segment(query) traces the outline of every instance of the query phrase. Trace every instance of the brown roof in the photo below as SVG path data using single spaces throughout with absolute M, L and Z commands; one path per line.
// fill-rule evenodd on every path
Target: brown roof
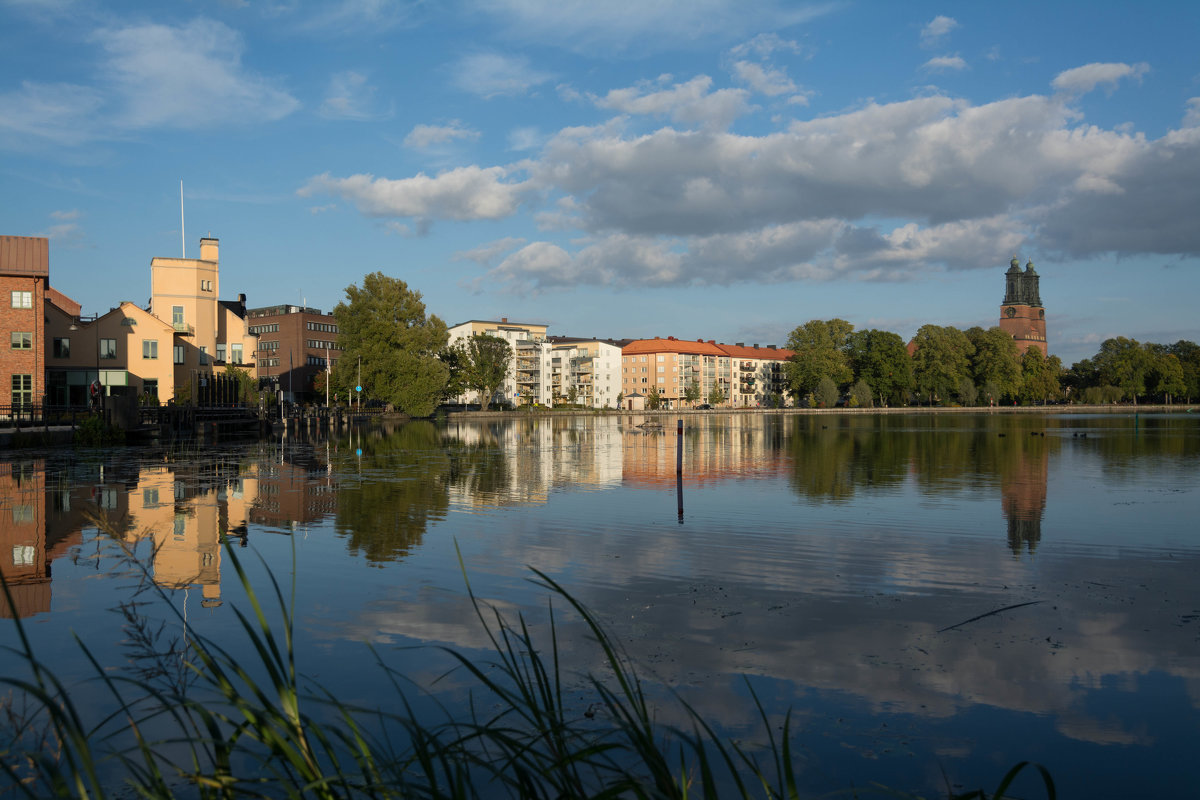
M 48 249 L 48 239 L 40 237 L 8 236 L 0 236 L 0 273 L 11 275 L 23 275 L 48 277 L 49 272 Z
M 717 343 L 713 341 L 698 341 L 679 340 L 672 337 L 633 341 L 622 349 L 623 355 L 667 352 L 731 357 L 736 358 L 774 360 L 786 360 L 792 357 L 793 351 L 772 347 L 747 347 L 743 345 L 729 345 Z
M 81 315 L 81 304 L 66 295 L 53 287 L 47 287 L 46 294 L 46 299 L 70 316 L 77 317 Z

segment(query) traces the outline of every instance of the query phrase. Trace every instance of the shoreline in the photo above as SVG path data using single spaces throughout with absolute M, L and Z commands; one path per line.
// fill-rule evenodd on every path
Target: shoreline
M 1007 406 L 975 407 L 963 406 L 920 406 L 857 408 L 756 408 L 637 410 L 615 409 L 553 409 L 498 411 L 455 411 L 444 414 L 447 420 L 538 418 L 561 416 L 659 416 L 668 417 L 680 415 L 696 416 L 738 414 L 763 415 L 775 414 L 788 415 L 885 415 L 996 414 L 1088 414 L 1132 416 L 1141 413 L 1194 413 L 1199 404 L 1180 404 L 1117 405 L 1081 405 Z

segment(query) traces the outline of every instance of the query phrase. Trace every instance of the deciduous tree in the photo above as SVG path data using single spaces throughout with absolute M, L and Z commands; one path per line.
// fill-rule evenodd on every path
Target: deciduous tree
M 854 376 L 868 384 L 878 397 L 881 405 L 904 403 L 913 389 L 912 360 L 907 351 L 904 340 L 895 333 L 874 329 L 852 332 L 848 345 L 848 355 Z
M 465 383 L 467 388 L 477 392 L 480 400 L 481 410 L 486 411 L 494 394 L 502 385 L 508 373 L 512 350 L 511 345 L 505 339 L 487 334 L 476 334 L 463 341 L 463 350 L 465 357 Z
M 1020 389 L 1022 372 L 1020 355 L 1015 341 L 1011 335 L 997 326 L 987 329 L 976 326 L 966 331 L 966 336 L 974 348 L 974 353 L 971 358 L 971 371 L 974 385 L 986 387 L 991 385 L 997 393 L 984 399 L 990 402 L 998 402 L 1004 397 L 1016 397 Z
M 931 403 L 936 399 L 947 399 L 953 397 L 963 378 L 970 378 L 971 358 L 974 349 L 966 335 L 958 328 L 930 325 L 921 326 L 914 338 L 916 349 L 913 356 L 913 370 L 916 387 Z
M 850 337 L 853 332 L 853 324 L 841 319 L 834 319 L 826 321 L 813 320 L 795 328 L 788 337 L 787 348 L 793 351 L 794 355 L 784 366 L 791 391 L 797 396 L 803 396 L 814 391 L 822 378 L 828 378 L 839 386 L 849 383 L 853 377 L 847 352 Z
M 343 353 L 334 371 L 334 383 L 349 395 L 357 383 L 360 358 L 362 385 L 366 396 L 384 401 L 410 416 L 423 417 L 432 414 L 447 385 L 450 370 L 437 355 L 446 347 L 448 336 L 446 324 L 435 315 L 426 316 L 420 292 L 409 289 L 404 281 L 376 272 L 365 276 L 361 286 L 353 285 L 346 288 L 346 300 L 334 308 Z

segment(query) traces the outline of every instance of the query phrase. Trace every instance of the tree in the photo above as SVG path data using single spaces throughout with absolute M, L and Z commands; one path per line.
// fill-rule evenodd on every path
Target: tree
M 511 345 L 505 339 L 487 334 L 476 334 L 466 339 L 462 346 L 465 357 L 465 383 L 467 388 L 478 392 L 481 410 L 486 411 L 494 394 L 502 385 L 508 373 L 512 350 Z
M 1148 345 L 1147 348 L 1150 352 L 1151 363 L 1147 376 L 1147 389 L 1149 393 L 1162 396 L 1165 403 L 1170 404 L 1173 397 L 1182 394 L 1186 389 L 1183 368 L 1179 359 L 1165 345 Z
M 1061 391 L 1059 377 L 1062 371 L 1061 361 L 1055 356 L 1045 357 L 1038 347 L 1030 347 L 1022 356 L 1022 386 L 1020 394 L 1021 399 L 1026 402 L 1044 402 L 1057 398 Z
M 866 380 L 860 379 L 850 388 L 850 405 L 854 407 L 868 408 L 873 407 L 874 401 L 873 390 Z
M 925 325 L 920 328 L 914 338 L 916 349 L 913 356 L 913 369 L 916 388 L 932 402 L 937 398 L 945 399 L 953 397 L 963 378 L 970 378 L 971 357 L 975 349 L 962 331 L 948 326 Z
M 662 404 L 662 398 L 656 386 L 652 386 L 647 393 L 646 398 L 646 406 L 648 410 L 658 410 Z
M 257 394 L 255 380 L 248 370 L 239 367 L 231 363 L 226 363 L 225 374 L 237 382 L 237 394 L 238 402 L 254 402 Z
M 1184 396 L 1185 402 L 1191 403 L 1192 399 L 1200 397 L 1200 345 L 1187 340 L 1180 340 L 1167 348 L 1170 353 L 1179 359 L 1183 374 L 1184 390 L 1180 393 Z
M 430 416 L 442 396 L 449 378 L 449 368 L 438 356 L 446 346 L 448 335 L 445 323 L 435 315 L 426 316 L 420 293 L 409 289 L 403 281 L 375 272 L 364 277 L 362 286 L 352 285 L 346 288 L 346 300 L 334 308 L 343 353 L 334 372 L 334 384 L 349 394 L 358 382 L 360 360 L 364 394 L 388 403 L 406 414 L 416 417 Z
M 579 391 L 578 387 L 572 383 L 567 392 L 567 400 L 569 404 L 574 405 L 577 403 Z
M 833 380 L 827 377 L 822 377 L 818 383 L 816 388 L 813 392 L 817 407 L 832 408 L 836 407 L 839 397 L 838 386 Z
M 694 378 L 688 384 L 684 393 L 684 399 L 690 406 L 694 406 L 700 399 L 702 395 L 702 391 L 698 380 Z
M 969 378 L 961 378 L 958 386 L 957 395 L 960 403 L 964 406 L 972 406 L 976 404 L 979 392 L 973 381 Z
M 847 352 L 850 337 L 853 332 L 853 324 L 841 319 L 833 319 L 828 321 L 812 320 L 796 328 L 789 334 L 787 348 L 793 351 L 793 356 L 785 365 L 785 370 L 791 390 L 798 397 L 815 391 L 822 378 L 828 378 L 838 386 L 849 383 L 853 376 Z
M 719 384 L 714 384 L 708 396 L 708 403 L 713 406 L 719 406 L 725 402 L 726 396 L 724 391 Z
M 467 358 L 463 342 L 459 341 L 447 345 L 439 352 L 438 357 L 447 368 L 448 372 L 447 382 L 443 390 L 442 401 L 458 398 L 468 390 L 467 381 Z
M 855 332 L 850 336 L 847 353 L 855 378 L 868 384 L 879 398 L 881 405 L 903 403 L 913 388 L 912 360 L 901 337 L 893 332 L 871 329 Z
M 1105 340 L 1093 361 L 1097 370 L 1100 383 L 1115 386 L 1131 397 L 1136 406 L 1138 396 L 1145 394 L 1147 373 L 1151 365 L 1149 353 L 1135 340 L 1119 337 Z
M 1004 397 L 1016 397 L 1020 390 L 1022 371 L 1020 354 L 1016 343 L 1012 336 L 997 326 L 985 330 L 977 326 L 966 331 L 966 336 L 974 348 L 974 353 L 971 358 L 971 376 L 976 386 L 993 386 L 997 393 L 984 398 L 990 402 L 1000 401 Z
M 1070 369 L 1064 372 L 1061 381 L 1062 386 L 1067 393 L 1068 399 L 1075 398 L 1082 398 L 1089 388 L 1098 388 L 1100 384 L 1099 373 L 1093 362 L 1089 359 L 1084 359 L 1073 364 Z

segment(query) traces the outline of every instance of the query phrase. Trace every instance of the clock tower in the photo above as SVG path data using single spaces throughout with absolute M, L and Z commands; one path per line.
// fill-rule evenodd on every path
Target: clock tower
M 1038 347 L 1044 356 L 1048 354 L 1046 335 L 1045 311 L 1040 298 L 1039 277 L 1030 259 L 1022 272 L 1018 259 L 1014 256 L 1006 273 L 1006 291 L 1001 307 L 999 327 L 1012 336 L 1022 354 L 1032 347 Z

